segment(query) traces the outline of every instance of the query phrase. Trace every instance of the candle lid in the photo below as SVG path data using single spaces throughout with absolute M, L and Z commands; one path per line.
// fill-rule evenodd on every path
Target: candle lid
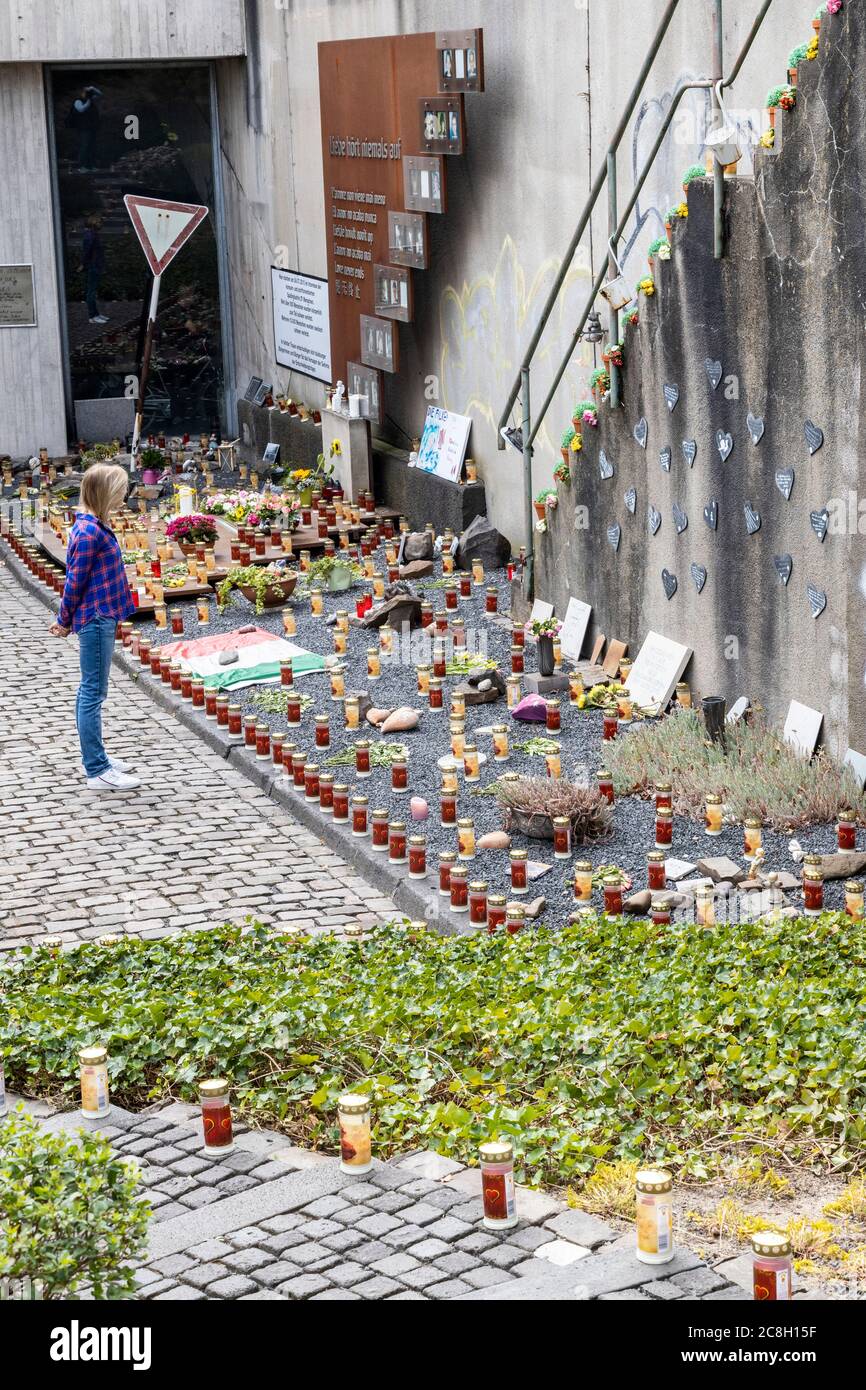
M 709 805 L 722 805 L 722 796 L 716 793 L 708 793 L 706 796 L 706 803 Z
M 228 1095 L 230 1089 L 228 1080 L 224 1078 L 214 1078 L 199 1082 L 198 1088 L 200 1097 L 205 1098 L 214 1098 Z
M 488 885 L 486 881 L 477 880 L 470 882 L 469 886 L 470 892 L 477 893 L 486 892 Z
M 745 818 L 744 824 L 746 828 L 753 829 L 762 829 L 762 822 L 759 818 L 753 817 Z
M 668 1171 L 661 1169 L 647 1169 L 638 1171 L 636 1175 L 636 1182 L 637 1190 L 643 1192 L 654 1193 L 670 1191 L 672 1187 L 672 1177 Z
M 456 853 L 453 851 L 444 851 L 440 853 L 439 858 L 440 862 L 451 863 L 456 860 Z
M 557 816 L 552 818 L 552 824 L 555 826 L 570 826 L 570 818 L 566 816 Z
M 370 1097 L 357 1093 L 346 1093 L 339 1097 L 338 1103 L 338 1107 L 341 1112 L 347 1114 L 362 1114 L 368 1111 L 370 1107 Z
M 405 821 L 394 821 L 390 823 L 389 828 L 396 831 L 405 829 Z
M 79 1060 L 82 1065 L 97 1065 L 107 1060 L 107 1049 L 103 1046 L 92 1046 L 81 1049 L 79 1053 Z
M 672 790 L 672 784 L 669 782 L 660 782 L 662 781 L 656 783 L 656 791 L 669 792 Z
M 512 849 L 510 852 L 510 859 L 523 860 L 528 859 L 528 851 L 525 849 Z
M 507 916 L 514 917 L 524 918 L 526 914 L 526 910 L 523 904 L 515 903 L 508 903 L 506 908 Z
M 513 1146 L 510 1140 L 498 1140 L 484 1143 L 479 1146 L 479 1155 L 481 1162 L 496 1163 L 507 1162 L 513 1158 Z
M 763 1231 L 752 1234 L 752 1249 L 755 1254 L 778 1258 L 787 1256 L 791 1254 L 791 1246 L 789 1238 L 781 1232 Z
M 668 911 L 670 908 L 670 904 L 668 898 L 653 898 L 650 905 L 652 912 Z
M 863 892 L 863 882 L 860 880 L 853 879 L 845 882 L 845 893 L 860 894 Z
M 656 813 L 656 817 L 664 819 L 672 818 L 673 814 L 671 807 L 658 807 Z
M 647 856 L 648 862 L 655 863 L 665 863 L 666 856 L 664 852 L 654 850 L 649 852 Z
M 591 861 L 582 860 L 576 861 L 574 865 L 575 871 L 586 872 L 592 872 L 593 867 Z

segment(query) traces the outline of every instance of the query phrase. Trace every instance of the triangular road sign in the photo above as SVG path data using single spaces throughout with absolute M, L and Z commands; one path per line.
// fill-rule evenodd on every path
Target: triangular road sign
M 182 246 L 189 238 L 207 215 L 209 210 L 206 206 L 189 204 L 128 194 L 123 199 L 153 275 L 159 277 Z

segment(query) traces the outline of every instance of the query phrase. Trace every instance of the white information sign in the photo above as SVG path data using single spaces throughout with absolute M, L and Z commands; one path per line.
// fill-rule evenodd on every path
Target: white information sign
M 416 467 L 455 482 L 459 480 L 471 428 L 471 419 L 434 406 L 428 408 L 417 460 Z
M 272 266 L 272 289 L 275 355 L 278 364 L 291 370 L 327 383 L 332 382 L 328 281 L 319 278 Z
M 663 708 L 668 702 L 692 654 L 693 650 L 652 631 L 647 636 L 636 658 L 626 681 L 626 686 L 634 702 L 640 706 L 654 709 Z
M 784 726 L 784 739 L 802 756 L 810 758 L 815 749 L 824 715 L 796 701 L 791 701 Z

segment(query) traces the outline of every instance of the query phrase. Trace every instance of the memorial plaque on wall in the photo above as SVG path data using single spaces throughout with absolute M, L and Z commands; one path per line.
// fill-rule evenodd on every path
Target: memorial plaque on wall
M 404 181 L 403 198 L 407 209 L 440 214 L 445 212 L 446 204 L 445 169 L 443 159 L 439 156 L 406 156 L 403 161 Z
M 377 368 L 390 373 L 396 372 L 398 364 L 398 332 L 396 324 L 388 320 L 369 315 L 361 315 L 360 321 L 361 337 L 361 360 L 364 365 Z
M 426 270 L 428 262 L 427 218 L 425 213 L 388 211 L 389 260 L 392 265 L 403 265 Z
M 362 408 L 362 415 L 374 424 L 381 425 L 384 418 L 382 380 L 382 373 L 378 369 L 369 367 L 354 361 L 348 361 L 347 380 L 349 394 L 366 398 L 367 403 L 366 408 Z
M 27 327 L 36 326 L 35 296 L 32 264 L 1 264 L 0 269 L 0 327 Z
M 419 138 L 422 148 L 429 154 L 437 153 L 453 155 L 463 154 L 465 145 L 465 116 L 462 93 L 452 97 L 442 95 L 433 97 L 421 98 L 419 102 Z
M 480 28 L 467 30 L 437 31 L 436 39 L 439 67 L 439 92 L 459 92 L 470 91 L 479 92 L 484 90 L 483 32 Z
M 389 265 L 373 265 L 376 315 L 404 322 L 411 322 L 413 315 L 412 278 L 411 270 L 401 267 Z

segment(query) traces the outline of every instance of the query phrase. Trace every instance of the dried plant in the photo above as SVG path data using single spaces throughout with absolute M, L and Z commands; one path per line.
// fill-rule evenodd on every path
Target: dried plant
M 496 784 L 495 797 L 502 811 L 505 828 L 509 830 L 517 817 L 526 818 L 526 824 L 520 828 L 534 838 L 550 838 L 552 833 L 551 819 L 566 816 L 571 822 L 573 843 L 608 839 L 612 833 L 612 817 L 609 803 L 596 789 L 580 786 L 563 779 L 523 778 L 516 781 L 501 781 Z
M 838 765 L 822 750 L 809 761 L 800 755 L 760 718 L 725 726 L 725 748 L 708 740 L 701 717 L 693 710 L 676 709 L 668 716 L 631 730 L 628 736 L 609 745 L 607 757 L 617 793 L 651 796 L 657 781 L 671 781 L 675 813 L 701 819 L 707 792 L 721 794 L 728 817 L 739 822 L 747 816 L 758 816 L 767 826 L 783 832 L 836 819 L 840 811 L 849 807 L 866 819 L 866 801 L 850 771 Z

